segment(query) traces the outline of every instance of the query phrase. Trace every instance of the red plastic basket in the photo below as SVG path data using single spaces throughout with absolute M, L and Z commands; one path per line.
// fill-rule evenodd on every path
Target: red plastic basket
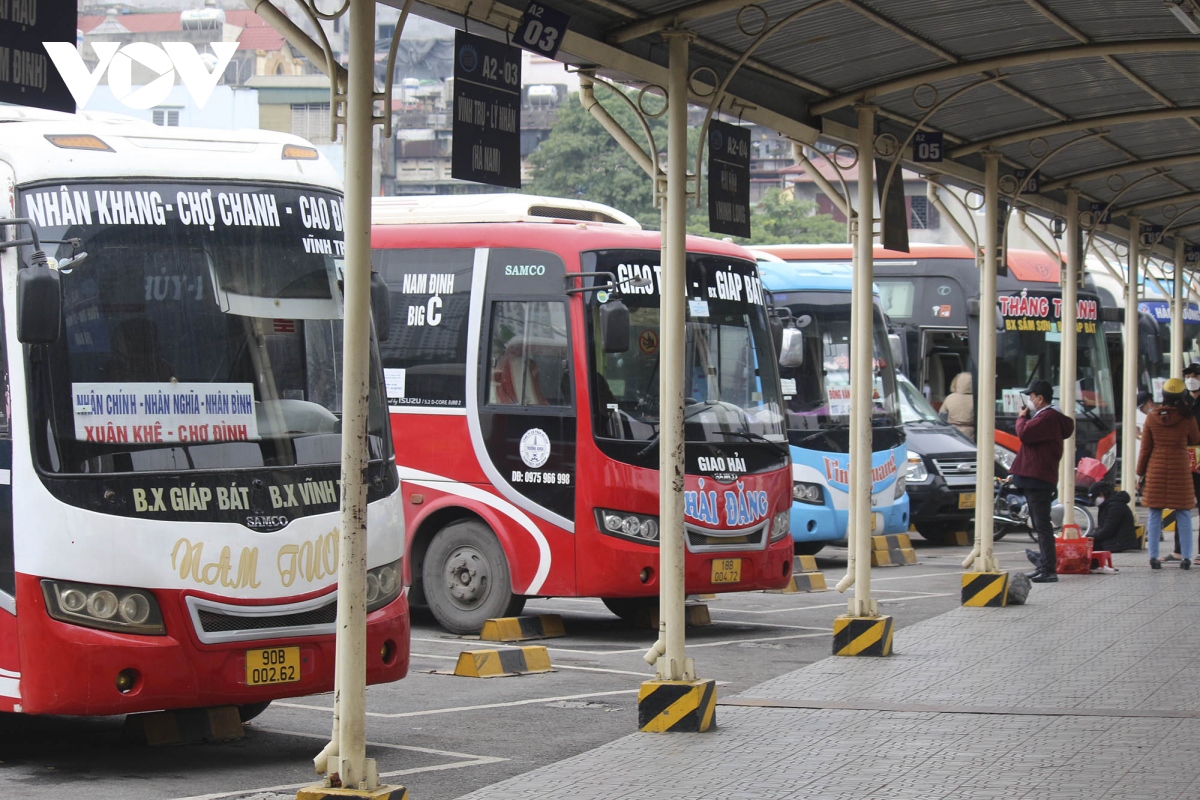
M 1089 574 L 1093 543 L 1092 539 L 1080 536 L 1079 526 L 1072 524 L 1064 525 L 1060 536 L 1055 538 L 1056 556 L 1056 573 L 1061 574 Z

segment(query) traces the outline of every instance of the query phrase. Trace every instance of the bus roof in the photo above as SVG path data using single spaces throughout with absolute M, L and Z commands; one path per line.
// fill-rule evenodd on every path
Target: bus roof
M 247 179 L 311 183 L 340 191 L 342 184 L 331 164 L 305 140 L 289 134 L 253 129 L 232 131 L 162 126 L 120 114 L 91 112 L 68 114 L 11 106 L 0 106 L 0 162 L 11 164 L 17 185 L 59 180 L 120 179 L 230 180 Z M 48 137 L 75 137 L 74 146 L 62 139 L 56 146 Z M 285 158 L 285 146 L 299 148 Z
M 468 223 L 452 222 L 421 224 L 407 224 L 381 223 L 373 207 L 372 244 L 373 248 L 472 248 L 489 247 L 549 250 L 564 253 L 615 249 L 660 250 L 662 233 L 631 226 L 539 218 L 533 221 Z M 686 239 L 688 252 L 713 254 L 755 262 L 751 253 L 741 246 L 725 241 L 690 234 Z
M 1007 253 L 1007 261 L 1012 277 L 1021 282 L 1047 282 L 1057 284 L 1060 279 L 1061 261 L 1040 250 L 1025 250 L 1009 249 Z M 853 256 L 853 246 L 846 243 L 831 243 L 827 244 L 759 245 L 757 249 L 788 261 L 808 260 L 821 261 L 850 261 Z M 916 259 L 951 259 L 974 260 L 974 253 L 964 245 L 950 245 L 913 243 L 908 253 L 888 250 L 880 246 L 874 246 L 874 258 L 879 261 L 912 261 Z
M 772 292 L 807 291 L 829 291 L 848 292 L 852 290 L 853 268 L 846 262 L 831 261 L 827 262 L 818 261 L 801 263 L 759 260 L 759 269 L 765 288 Z M 878 295 L 878 288 L 873 286 L 874 293 Z
M 470 223 L 577 221 L 613 224 L 640 229 L 640 224 L 632 217 L 610 206 L 584 200 L 512 193 L 488 193 L 484 194 L 458 195 L 405 196 L 372 198 L 372 215 L 375 225 Z

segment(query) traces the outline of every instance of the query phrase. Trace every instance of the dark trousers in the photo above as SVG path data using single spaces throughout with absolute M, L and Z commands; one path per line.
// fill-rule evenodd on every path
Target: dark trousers
M 1053 491 L 1046 489 L 1024 488 L 1031 526 L 1037 535 L 1040 552 L 1040 561 L 1037 571 L 1046 574 L 1056 574 L 1056 550 L 1050 513 Z

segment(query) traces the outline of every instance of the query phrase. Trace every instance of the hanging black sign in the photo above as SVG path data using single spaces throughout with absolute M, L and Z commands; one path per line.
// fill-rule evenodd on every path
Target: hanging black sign
M 512 41 L 520 47 L 551 59 L 555 59 L 570 21 L 569 15 L 537 0 L 532 0 L 527 7 L 519 23 Z
M 455 38 L 452 178 L 520 189 L 520 134 L 521 56 L 519 48 L 458 31 Z
M 74 99 L 43 46 L 43 42 L 76 42 L 77 0 L 0 0 L 0 102 L 74 113 L 76 108 Z
M 903 188 L 902 171 L 897 168 L 884 196 L 884 183 L 893 162 L 876 158 L 875 162 L 877 191 L 881 210 L 880 218 L 881 228 L 881 243 L 886 249 L 899 252 L 909 253 L 909 241 L 908 236 L 909 216 Z
M 747 238 L 751 237 L 750 208 L 750 130 L 734 125 L 714 120 L 710 122 L 708 136 L 708 183 L 709 227 L 712 232 Z
M 1142 246 L 1148 248 L 1153 247 L 1158 243 L 1162 236 L 1164 229 L 1163 225 L 1151 224 L 1142 224 L 1140 228 L 1140 242 Z

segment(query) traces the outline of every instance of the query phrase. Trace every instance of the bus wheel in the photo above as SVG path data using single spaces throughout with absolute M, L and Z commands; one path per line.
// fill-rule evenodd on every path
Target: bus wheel
M 525 598 L 513 595 L 510 574 L 504 552 L 491 530 L 480 522 L 469 520 L 454 523 L 441 530 L 433 539 L 425 555 L 422 572 L 424 590 L 429 609 L 440 624 L 448 631 L 458 634 L 478 633 L 487 619 L 516 615 L 523 607 Z
M 797 555 L 815 555 L 823 549 L 827 542 L 823 541 L 794 541 L 794 553 Z
M 932 544 L 937 545 L 944 545 L 948 540 L 949 529 L 942 524 L 925 523 L 917 526 L 917 530 L 923 538 Z
M 651 597 L 625 598 L 601 598 L 604 605 L 616 616 L 627 622 L 639 624 L 644 623 L 649 624 L 653 617 L 657 615 L 659 599 L 656 595 Z
M 248 722 L 257 717 L 267 709 L 272 701 L 265 701 L 263 702 L 239 705 L 238 710 L 240 721 L 244 723 Z

